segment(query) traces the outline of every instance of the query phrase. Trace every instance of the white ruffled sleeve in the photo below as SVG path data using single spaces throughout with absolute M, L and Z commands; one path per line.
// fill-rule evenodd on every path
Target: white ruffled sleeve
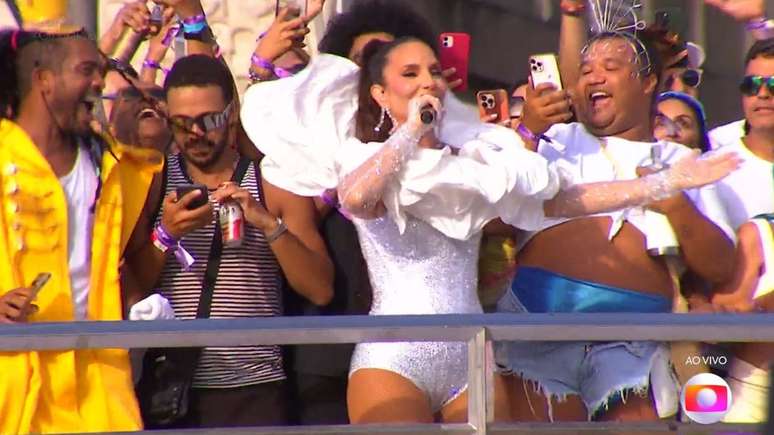
M 261 164 L 263 176 L 271 183 L 286 190 L 305 196 L 317 196 L 327 189 L 336 187 L 338 179 L 335 167 L 335 156 L 341 144 L 354 135 L 354 117 L 357 110 L 357 89 L 359 68 L 347 59 L 330 55 L 322 55 L 316 57 L 304 70 L 295 76 L 275 81 L 258 83 L 249 87 L 245 94 L 241 114 L 242 123 L 249 138 L 265 156 Z

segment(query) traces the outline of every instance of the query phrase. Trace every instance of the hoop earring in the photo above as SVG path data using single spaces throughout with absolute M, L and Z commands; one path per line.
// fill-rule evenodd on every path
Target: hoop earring
M 381 109 L 380 122 L 374 127 L 374 131 L 378 133 L 379 132 L 380 132 L 384 124 L 386 115 L 387 115 L 388 110 L 383 107 Z

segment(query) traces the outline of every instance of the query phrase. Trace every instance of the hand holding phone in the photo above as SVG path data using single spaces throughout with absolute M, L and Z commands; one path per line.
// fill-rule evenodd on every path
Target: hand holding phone
M 498 89 L 496 90 L 485 90 L 477 93 L 477 103 L 479 110 L 480 119 L 485 122 L 494 123 L 499 124 L 510 120 L 509 99 L 507 93 L 504 89 Z
M 573 118 L 572 103 L 569 93 L 561 88 L 561 83 L 556 66 L 555 55 L 537 55 L 530 57 L 530 86 L 527 86 L 523 109 L 521 116 L 521 124 L 531 133 L 538 136 L 543 135 L 552 125 L 569 122 Z
M 552 84 L 556 90 L 563 90 L 556 54 L 538 54 L 536 55 L 530 56 L 529 61 L 531 82 L 532 81 L 533 89 L 545 83 Z
M 470 35 L 463 33 L 441 33 L 440 38 L 439 59 L 443 69 L 447 70 L 451 68 L 455 68 L 455 73 L 446 79 L 450 82 L 461 81 L 461 83 L 455 90 L 462 91 L 466 91 L 468 87 L 468 70 L 470 46 Z
M 286 17 L 286 22 L 300 17 L 305 17 L 307 13 L 307 0 L 276 0 L 275 7 L 275 17 L 279 15 L 279 12 L 283 9 L 288 8 L 289 12 Z
M 177 197 L 178 201 L 186 195 L 191 192 L 195 191 L 199 191 L 199 195 L 189 203 L 186 207 L 189 210 L 194 210 L 204 206 L 208 204 L 208 190 L 206 186 L 199 184 L 194 184 L 192 185 L 179 186 L 176 190 Z
M 38 293 L 51 277 L 51 273 L 40 273 L 28 288 L 19 288 L 9 291 L 4 294 L 0 295 L 0 323 L 10 323 L 25 322 L 28 316 L 36 312 L 38 307 L 32 303 L 36 298 Z

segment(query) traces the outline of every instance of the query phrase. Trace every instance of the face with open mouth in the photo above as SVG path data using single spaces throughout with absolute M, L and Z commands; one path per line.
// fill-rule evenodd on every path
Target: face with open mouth
M 94 119 L 93 112 L 96 104 L 100 102 L 99 95 L 104 84 L 103 80 L 104 64 L 93 42 L 83 38 L 73 38 L 62 42 L 68 45 L 68 55 L 61 66 L 60 71 L 54 78 L 54 85 L 47 94 L 47 103 L 59 126 L 63 131 L 80 135 L 88 133 L 91 129 L 91 123 Z
M 166 121 L 166 110 L 165 97 L 162 89 L 155 86 L 143 86 L 142 89 L 146 97 L 150 97 L 153 102 L 144 99 L 137 90 L 130 87 L 122 89 L 115 97 L 113 111 L 111 115 L 111 128 L 113 133 L 119 141 L 125 144 L 158 149 L 162 153 L 171 139 L 171 133 Z
M 612 136 L 631 128 L 633 123 L 640 119 L 643 111 L 649 112 L 656 80 L 639 75 L 640 65 L 631 42 L 619 37 L 609 37 L 592 42 L 584 54 L 580 70 L 580 77 L 576 86 L 575 101 L 579 115 L 591 132 L 598 136 Z

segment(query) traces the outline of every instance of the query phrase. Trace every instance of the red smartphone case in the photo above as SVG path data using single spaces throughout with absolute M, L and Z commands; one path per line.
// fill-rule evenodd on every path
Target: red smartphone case
M 468 70 L 470 47 L 470 35 L 463 33 L 441 33 L 439 42 L 440 60 L 442 66 L 444 70 L 454 67 L 457 73 L 446 79 L 450 82 L 458 79 L 462 80 L 462 84 L 453 90 L 458 91 L 466 91 L 468 88 Z

